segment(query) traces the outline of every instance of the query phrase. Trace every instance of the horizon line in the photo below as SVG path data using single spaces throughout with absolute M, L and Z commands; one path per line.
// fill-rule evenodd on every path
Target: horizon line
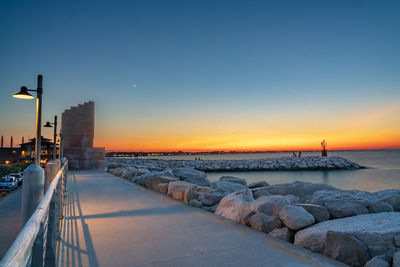
M 163 150 L 157 151 L 135 151 L 131 150 L 127 151 L 111 150 L 106 150 L 106 153 L 217 153 L 215 152 L 224 153 L 274 153 L 297 152 L 320 152 L 322 149 L 301 149 L 299 150 L 205 150 L 201 151 L 191 150 L 175 150 L 161 151 Z M 328 153 L 330 151 L 393 151 L 400 150 L 400 146 L 399 148 L 372 148 L 350 149 L 327 149 Z

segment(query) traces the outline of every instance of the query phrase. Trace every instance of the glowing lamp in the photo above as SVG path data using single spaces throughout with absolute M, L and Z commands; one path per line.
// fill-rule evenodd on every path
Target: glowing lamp
M 33 91 L 37 93 L 36 100 L 37 98 L 36 105 L 36 132 L 35 153 L 35 163 L 40 166 L 41 137 L 41 133 L 42 101 L 42 96 L 43 92 L 42 83 L 43 77 L 42 75 L 38 75 L 37 82 L 37 89 L 28 89 L 27 87 L 23 86 L 21 87 L 19 92 L 15 94 L 13 94 L 13 97 L 21 99 L 31 99 L 35 98 L 29 93 L 29 91 Z
M 28 91 L 27 87 L 23 86 L 21 87 L 19 92 L 15 94 L 13 94 L 13 97 L 21 99 L 32 99 L 34 98 Z

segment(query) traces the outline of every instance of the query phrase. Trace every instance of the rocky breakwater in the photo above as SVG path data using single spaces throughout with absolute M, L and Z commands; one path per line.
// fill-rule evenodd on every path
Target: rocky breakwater
M 238 171 L 261 170 L 308 170 L 341 169 L 358 169 L 364 167 L 346 159 L 338 157 L 303 156 L 305 157 L 288 157 L 278 158 L 237 160 L 173 160 L 151 159 L 119 159 L 110 158 L 106 160 L 111 167 L 114 161 L 123 162 L 130 165 L 141 166 L 148 166 L 151 168 L 171 168 L 188 167 L 203 171 Z
M 113 160 L 109 166 L 109 172 L 164 194 L 170 197 L 216 214 L 220 216 L 296 245 L 327 256 L 352 266 L 400 266 L 400 190 L 388 190 L 372 193 L 354 190 L 341 190 L 328 185 L 299 182 L 284 184 L 270 185 L 266 182 L 260 182 L 248 185 L 243 178 L 224 176 L 214 183 L 208 180 L 205 173 L 190 167 L 180 167 L 173 168 L 150 164 L 128 164 L 124 161 Z

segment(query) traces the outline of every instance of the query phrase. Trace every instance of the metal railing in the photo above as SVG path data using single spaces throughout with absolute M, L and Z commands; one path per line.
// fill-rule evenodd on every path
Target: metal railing
M 60 236 L 60 221 L 63 217 L 64 196 L 66 188 L 68 165 L 68 161 L 65 161 L 63 165 L 53 180 L 46 193 L 33 214 L 27 222 L 3 258 L 0 263 L 0 267 L 31 266 L 55 266 L 56 254 L 56 244 L 57 240 Z

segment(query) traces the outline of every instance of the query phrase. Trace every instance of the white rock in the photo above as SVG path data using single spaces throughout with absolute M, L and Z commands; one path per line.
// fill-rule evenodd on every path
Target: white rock
M 333 259 L 344 263 L 351 266 L 363 266 L 371 257 L 367 246 L 360 240 L 356 237 L 350 234 L 330 231 L 328 231 L 325 244 L 324 255 Z
M 288 205 L 283 208 L 279 213 L 279 218 L 283 221 L 284 225 L 293 230 L 297 230 L 302 229 L 315 223 L 315 219 L 314 216 L 307 212 L 304 208 L 297 206 Z
M 297 203 L 293 205 L 299 206 L 303 208 L 308 212 L 314 216 L 316 223 L 318 223 L 324 221 L 329 220 L 330 215 L 328 211 L 325 207 L 317 205 L 311 204 L 307 204 Z
M 190 203 L 188 202 L 194 198 L 195 198 L 193 189 L 197 186 L 196 185 L 189 183 L 181 181 L 176 181 L 174 182 L 170 182 L 168 186 L 168 196 L 180 201 L 184 201 L 186 203 Z
M 250 209 L 256 213 L 263 213 L 271 215 L 275 215 L 278 216 L 281 210 L 286 206 L 290 205 L 289 201 L 283 196 L 276 195 L 273 195 L 269 196 L 263 196 L 258 198 L 250 203 Z
M 326 237 L 328 231 L 340 232 L 354 235 L 362 241 L 370 250 L 371 256 L 375 256 L 383 254 L 392 254 L 397 250 L 393 241 L 395 237 L 400 234 L 400 212 L 388 212 L 386 213 L 374 213 L 325 221 L 314 225 L 296 233 L 295 238 L 295 245 L 301 247 L 306 248 L 314 252 L 322 254 L 324 250 Z
M 204 172 L 195 170 L 192 168 L 188 167 L 185 167 L 181 168 L 177 168 L 173 169 L 172 173 L 182 181 L 188 182 L 194 184 L 204 186 L 209 186 L 209 182 Z
M 249 189 L 245 189 L 245 190 L 234 192 L 224 197 L 220 202 L 215 212 L 215 214 L 239 223 L 246 217 L 248 216 L 248 205 L 250 201 L 254 200 L 251 192 Z

